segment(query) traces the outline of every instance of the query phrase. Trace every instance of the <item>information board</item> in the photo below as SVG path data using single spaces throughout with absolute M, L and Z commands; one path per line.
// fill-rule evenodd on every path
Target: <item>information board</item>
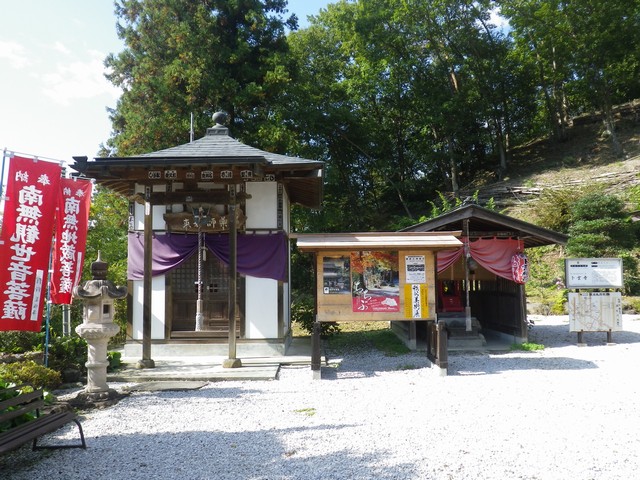
M 622 259 L 618 258 L 578 258 L 576 259 L 565 259 L 565 286 L 570 289 L 589 288 L 623 288 Z
M 569 324 L 569 332 L 581 332 L 618 331 L 622 330 L 622 301 L 620 292 L 596 292 L 580 293 L 570 292 L 568 296 Z

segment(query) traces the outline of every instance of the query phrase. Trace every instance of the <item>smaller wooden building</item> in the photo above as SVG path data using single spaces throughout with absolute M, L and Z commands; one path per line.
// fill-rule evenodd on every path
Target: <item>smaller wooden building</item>
M 455 325 L 462 325 L 462 334 L 469 336 L 468 332 L 489 331 L 499 337 L 505 337 L 510 343 L 527 341 L 528 335 L 526 300 L 527 249 L 556 244 L 565 245 L 569 236 L 475 205 L 471 203 L 435 218 L 404 229 L 402 233 L 417 232 L 442 233 L 453 230 L 461 231 L 462 248 L 439 252 L 436 267 L 437 310 L 439 319 Z M 468 317 L 473 319 L 472 326 L 466 325 Z M 426 334 L 418 329 L 418 337 Z

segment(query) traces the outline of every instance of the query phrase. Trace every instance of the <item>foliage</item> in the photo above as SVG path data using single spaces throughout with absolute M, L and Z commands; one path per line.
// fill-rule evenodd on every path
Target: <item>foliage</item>
M 529 258 L 530 273 L 529 280 L 526 285 L 526 292 L 529 303 L 541 303 L 541 314 L 565 314 L 565 307 L 567 292 L 563 285 L 564 271 L 564 250 L 561 246 L 551 245 L 526 250 Z
M 385 354 L 387 356 L 396 356 L 405 354 L 411 351 L 389 328 L 385 322 L 376 322 L 372 325 L 369 323 L 364 324 L 360 322 L 350 322 L 349 328 L 330 338 L 328 342 L 329 347 L 339 352 L 344 352 L 356 350 L 367 350 L 373 347 Z M 340 327 L 347 327 L 344 323 Z
M 314 297 L 310 295 L 301 294 L 291 303 L 291 315 L 292 321 L 297 322 L 305 332 L 312 334 L 315 321 L 315 306 Z M 321 336 L 326 338 L 339 333 L 340 327 L 336 322 L 321 322 Z
M 545 346 L 541 344 L 532 343 L 528 343 L 524 342 L 526 343 L 514 344 L 511 346 L 511 350 L 524 351 L 537 351 L 544 350 Z
M 544 189 L 539 199 L 533 205 L 529 212 L 535 219 L 535 223 L 539 226 L 563 233 L 567 233 L 571 224 L 571 210 L 574 203 L 583 196 L 590 194 L 600 194 L 599 189 L 592 187 L 579 188 L 571 187 L 570 188 L 552 189 L 550 188 Z
M 91 279 L 91 263 L 97 259 L 99 251 L 103 261 L 108 263 L 107 278 L 117 285 L 127 285 L 127 242 L 129 202 L 125 197 L 99 186 L 94 191 L 89 217 L 90 227 L 87 238 L 86 257 L 83 272 L 84 281 Z M 123 343 L 126 335 L 127 311 L 126 301 L 117 299 L 114 303 L 114 323 L 120 326 L 120 332 L 110 340 L 111 344 Z M 72 329 L 82 322 L 82 302 L 77 300 L 72 308 Z M 58 325 L 57 321 L 51 324 Z
M 121 356 L 122 356 L 121 352 L 115 351 L 109 351 L 107 354 L 107 359 L 109 363 L 108 368 L 109 371 L 114 371 L 120 368 L 121 364 Z
M 49 358 L 48 363 L 49 367 L 59 372 L 63 372 L 68 369 L 72 369 L 82 372 L 86 372 L 86 365 L 88 353 L 87 344 L 85 340 L 77 336 L 68 336 L 66 337 L 54 337 L 49 344 Z
M 303 408 L 294 410 L 295 413 L 299 413 L 309 417 L 314 416 L 317 412 L 315 408 L 313 407 L 306 407 L 308 408 Z
M 44 335 L 38 332 L 16 331 L 2 331 L 0 334 L 0 352 L 17 354 L 29 352 L 42 349 Z
M 622 307 L 624 313 L 635 314 L 640 313 L 640 297 L 627 296 L 622 298 Z
M 209 117 L 212 109 L 226 111 L 236 134 L 247 140 L 254 140 L 262 135 L 271 142 L 278 131 L 276 122 L 269 126 L 265 121 L 273 111 L 268 107 L 291 81 L 287 66 L 285 28 L 296 28 L 297 20 L 294 15 L 283 21 L 286 0 L 246 0 L 241 2 L 224 0 L 207 0 L 199 2 L 188 0 L 161 0 L 150 2 L 139 0 L 116 0 L 115 5 L 118 35 L 126 45 L 122 53 L 108 55 L 105 63 L 110 72 L 106 77 L 116 86 L 123 89 L 123 93 L 111 115 L 114 134 L 107 144 L 120 156 L 152 151 L 184 143 L 188 140 L 190 113 L 194 115 L 195 128 L 200 131 L 211 125 Z
M 573 204 L 571 210 L 571 226 L 569 230 L 570 237 L 567 247 L 567 255 L 579 258 L 592 258 L 621 257 L 623 261 L 623 270 L 627 293 L 635 294 L 638 285 L 637 258 L 628 252 L 637 244 L 638 236 L 638 227 L 631 221 L 629 213 L 625 209 L 624 202 L 618 197 L 611 195 L 590 194 L 583 197 Z
M 9 382 L 17 385 L 26 384 L 32 385 L 35 388 L 40 388 L 55 389 L 61 384 L 62 380 L 60 373 L 57 371 L 39 364 L 33 361 L 25 361 L 6 364 L 0 364 L 0 381 Z
M 0 376 L 0 402 L 13 398 L 21 394 L 33 391 L 33 387 L 27 385 L 17 390 L 11 389 L 9 388 L 17 386 L 15 383 L 4 380 Z M 36 418 L 36 412 L 32 411 L 29 411 L 11 420 L 0 424 L 0 433 L 8 430 L 14 426 L 27 422 Z

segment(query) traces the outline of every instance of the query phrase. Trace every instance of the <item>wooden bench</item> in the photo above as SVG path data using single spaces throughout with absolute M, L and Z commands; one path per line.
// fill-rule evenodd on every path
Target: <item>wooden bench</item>
M 40 414 L 45 404 L 43 390 L 39 389 L 23 393 L 24 385 L 0 390 L 0 399 L 7 398 L 0 401 L 0 428 L 5 431 L 0 432 L 0 453 L 4 453 L 15 449 L 32 440 L 32 449 L 77 448 L 86 448 L 85 440 L 81 425 L 73 411 L 54 412 Z M 53 445 L 37 445 L 38 437 L 56 430 L 72 421 L 76 423 L 80 434 L 81 443 L 77 444 Z M 26 419 L 24 418 L 34 411 L 36 418 Z

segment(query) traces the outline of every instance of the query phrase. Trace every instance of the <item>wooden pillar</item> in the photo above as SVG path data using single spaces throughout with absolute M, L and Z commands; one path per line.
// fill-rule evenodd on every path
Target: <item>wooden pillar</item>
M 439 322 L 436 324 L 437 334 L 437 364 L 440 369 L 443 376 L 447 374 L 448 364 L 448 341 L 447 337 L 446 324 L 443 322 Z
M 526 302 L 527 304 L 525 287 L 522 283 L 518 285 L 520 304 L 520 310 L 519 308 L 521 318 L 519 323 L 520 327 L 520 336 L 524 342 L 528 342 L 528 330 L 527 313 L 527 309 Z
M 145 191 L 144 234 L 144 267 L 143 290 L 143 310 L 142 357 L 137 364 L 137 368 L 155 368 L 155 363 L 151 358 L 151 331 L 152 313 L 151 309 L 152 303 L 152 247 L 153 225 L 152 205 L 150 201 L 151 193 L 151 186 L 145 186 Z
M 316 319 L 313 324 L 312 337 L 311 367 L 313 379 L 321 379 L 321 323 Z
M 241 360 L 237 358 L 236 331 L 236 314 L 237 292 L 237 232 L 236 209 L 236 185 L 229 185 L 229 276 L 230 274 L 229 283 L 228 308 L 229 316 L 229 334 L 228 338 L 229 346 L 229 353 L 228 358 L 223 363 L 223 367 L 228 368 L 235 368 L 243 366 Z
M 470 256 L 469 222 L 469 219 L 464 219 L 463 222 L 464 231 L 466 236 L 464 255 L 465 286 L 466 301 L 465 310 L 465 315 L 466 331 L 471 333 L 472 329 L 472 323 L 470 301 L 469 269 L 468 260 Z

